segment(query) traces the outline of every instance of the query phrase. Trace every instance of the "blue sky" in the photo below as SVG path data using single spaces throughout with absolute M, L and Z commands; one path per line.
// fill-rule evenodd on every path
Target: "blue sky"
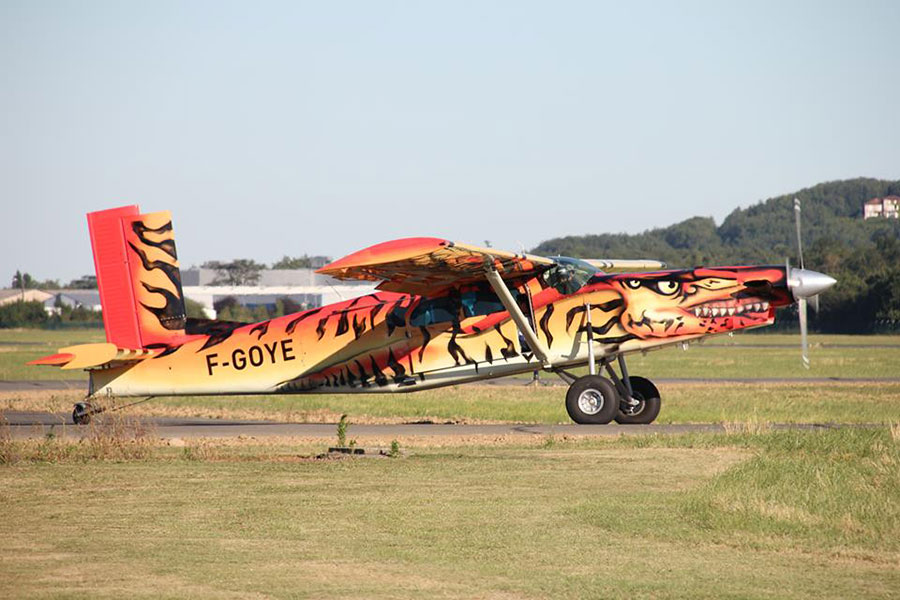
M 84 212 L 137 202 L 146 211 L 171 209 L 182 266 L 241 256 L 269 262 L 285 254 L 345 254 L 373 243 L 403 236 L 434 235 L 517 250 L 558 235 L 645 230 L 701 214 L 721 219 L 735 208 L 823 181 L 861 176 L 900 179 L 900 2 L 681 2 L 677 3 L 565 2 L 49 2 L 0 0 L 0 190 L 6 227 L 0 243 L 0 283 L 6 284 L 18 267 L 39 278 L 70 279 L 93 270 Z

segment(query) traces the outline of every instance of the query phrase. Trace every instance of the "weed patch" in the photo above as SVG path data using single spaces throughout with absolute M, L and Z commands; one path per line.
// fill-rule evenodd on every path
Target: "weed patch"
M 764 435 L 745 434 L 728 436 L 735 445 L 755 449 L 756 455 L 713 479 L 690 494 L 681 506 L 683 516 L 701 528 L 718 533 L 723 543 L 748 543 L 752 545 L 778 545 L 780 539 L 788 538 L 807 547 L 828 547 L 835 551 L 850 548 L 897 551 L 900 546 L 900 446 L 888 429 L 866 430 L 803 431 L 775 432 Z
M 12 440 L 9 425 L 4 421 L 0 426 L 0 464 L 13 464 L 21 461 L 52 463 L 72 461 L 105 460 L 116 461 L 145 459 L 150 457 L 155 448 L 162 444 L 153 434 L 153 428 L 141 419 L 117 414 L 110 414 L 93 419 L 86 434 L 78 440 L 64 435 L 65 431 L 58 435 L 56 427 L 51 427 L 40 439 L 20 440 Z

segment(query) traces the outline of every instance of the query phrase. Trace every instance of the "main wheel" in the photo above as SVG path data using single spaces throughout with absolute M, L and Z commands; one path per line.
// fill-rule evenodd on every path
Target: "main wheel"
M 661 402 L 659 391 L 651 381 L 645 378 L 637 376 L 630 376 L 629 380 L 632 390 L 632 402 L 622 399 L 620 403 L 618 413 L 614 418 L 619 424 L 648 424 L 653 422 L 660 412 Z
M 91 413 L 92 407 L 89 403 L 83 402 L 75 403 L 72 415 L 73 422 L 78 425 L 85 424 L 89 424 L 91 420 Z
M 577 379 L 570 386 L 566 395 L 566 409 L 571 419 L 575 422 L 581 424 L 608 424 L 616 415 L 619 409 L 619 396 L 612 382 L 607 379 L 597 375 L 588 375 Z

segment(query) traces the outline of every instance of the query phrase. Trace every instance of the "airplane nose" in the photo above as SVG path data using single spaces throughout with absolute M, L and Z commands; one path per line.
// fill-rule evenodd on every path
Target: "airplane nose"
M 796 300 L 803 298 L 808 298 L 820 293 L 836 283 L 835 279 L 822 273 L 805 269 L 791 268 L 788 280 L 788 287 Z

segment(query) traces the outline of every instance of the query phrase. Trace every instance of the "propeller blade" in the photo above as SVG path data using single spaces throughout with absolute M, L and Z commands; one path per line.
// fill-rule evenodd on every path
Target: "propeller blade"
M 815 295 L 810 298 L 811 302 L 811 306 L 813 310 L 814 313 L 818 314 L 820 309 L 819 297 L 818 293 L 817 295 Z
M 800 266 L 801 269 L 805 269 L 802 246 L 801 235 L 801 207 L 799 198 L 794 198 L 794 208 L 797 242 Z
M 802 297 L 798 299 L 798 314 L 799 318 L 801 339 L 802 357 L 803 366 L 808 370 L 810 368 L 810 364 L 808 348 L 808 334 L 807 311 L 807 299 Z

